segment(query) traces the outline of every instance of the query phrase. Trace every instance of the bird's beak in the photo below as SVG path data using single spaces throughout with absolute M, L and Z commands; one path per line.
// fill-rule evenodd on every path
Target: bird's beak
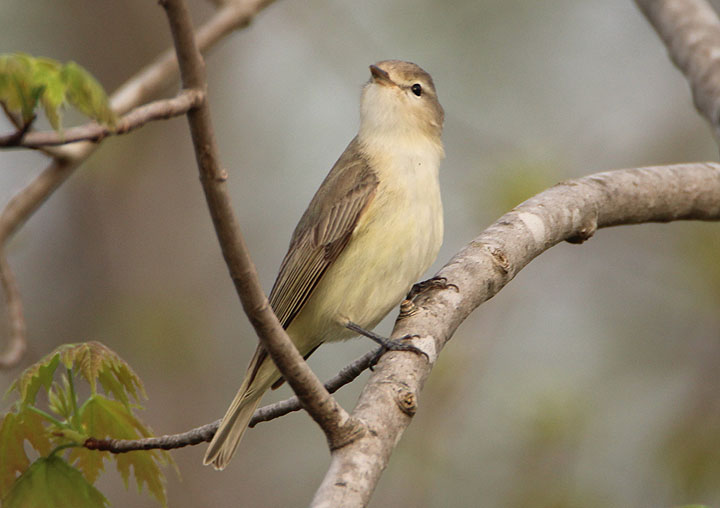
M 395 84 L 389 76 L 389 74 L 384 70 L 375 65 L 370 65 L 370 70 L 372 77 L 372 81 L 380 85 L 389 86 L 395 86 Z

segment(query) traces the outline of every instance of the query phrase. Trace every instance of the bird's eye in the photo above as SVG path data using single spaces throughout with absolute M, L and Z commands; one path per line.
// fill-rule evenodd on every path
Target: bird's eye
M 421 96 L 422 92 L 422 86 L 418 83 L 416 83 L 411 86 L 412 93 L 413 92 L 417 97 Z

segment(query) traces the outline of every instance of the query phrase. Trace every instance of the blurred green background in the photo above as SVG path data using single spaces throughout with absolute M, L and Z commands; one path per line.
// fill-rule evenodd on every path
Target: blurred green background
M 390 57 L 414 61 L 433 74 L 446 115 L 446 158 L 441 175 L 445 207 L 446 239 L 434 270 L 504 212 L 531 195 L 563 179 L 615 168 L 717 159 L 717 148 L 704 121 L 694 111 L 688 87 L 653 31 L 630 0 L 414 0 L 278 0 L 247 29 L 230 36 L 207 56 L 214 121 L 237 212 L 266 290 L 270 288 L 293 227 L 327 171 L 357 130 L 359 92 L 372 62 Z M 466 320 L 442 355 L 422 395 L 417 416 L 401 442 L 373 498 L 372 507 L 654 507 L 693 503 L 720 504 L 720 224 L 677 223 L 602 229 L 586 245 L 558 245 L 525 268 L 510 285 Z M 143 416 L 159 434 L 178 432 L 220 418 L 235 392 L 256 342 L 227 276 L 200 188 L 185 120 L 156 122 L 130 135 L 109 139 L 24 227 L 8 247 L 24 300 L 30 344 L 22 369 L 61 343 L 99 339 L 129 361 L 144 381 L 150 398 Z M 18 51 L 81 63 L 111 91 L 171 43 L 166 21 L 156 1 L 4 0 L 0 5 L 1 51 Z M 200 465 L 205 445 L 174 451 L 183 479 L 168 471 L 171 507 L 302 506 L 308 503 L 329 462 L 324 437 L 306 415 L 297 413 L 248 432 L 232 465 L 222 474 Z M 47 163 L 38 152 L 0 152 L 0 203 L 4 203 Z M 365 340 L 324 347 L 312 357 L 311 366 L 325 379 L 372 346 Z M 113 471 L 99 485 L 115 506 L 155 506 L 149 498 L 126 490 Z M 196 25 L 213 13 L 210 3 L 192 1 Z M 338 396 L 351 409 L 366 376 Z M 0 371 L 0 392 L 22 370 Z M 266 400 L 288 397 L 287 386 Z M 378 329 L 389 333 L 394 315 Z

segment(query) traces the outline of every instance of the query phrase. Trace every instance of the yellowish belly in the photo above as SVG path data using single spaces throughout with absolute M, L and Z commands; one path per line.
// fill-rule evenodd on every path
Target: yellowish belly
M 442 241 L 443 230 L 442 211 L 439 189 L 436 177 L 428 182 L 419 181 L 410 186 L 381 186 L 375 198 L 361 219 L 345 249 L 328 270 L 303 308 L 287 330 L 303 354 L 323 342 L 344 339 L 355 335 L 343 326 L 349 321 L 371 330 L 395 306 L 400 303 L 410 288 L 435 260 Z

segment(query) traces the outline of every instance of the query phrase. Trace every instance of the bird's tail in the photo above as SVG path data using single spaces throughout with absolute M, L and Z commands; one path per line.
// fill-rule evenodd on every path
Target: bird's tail
M 263 395 L 278 377 L 279 373 L 271 359 L 258 348 L 249 366 L 245 379 L 222 420 L 206 452 L 204 459 L 204 465 L 212 464 L 216 469 L 221 470 L 226 467 L 233 455 Z

